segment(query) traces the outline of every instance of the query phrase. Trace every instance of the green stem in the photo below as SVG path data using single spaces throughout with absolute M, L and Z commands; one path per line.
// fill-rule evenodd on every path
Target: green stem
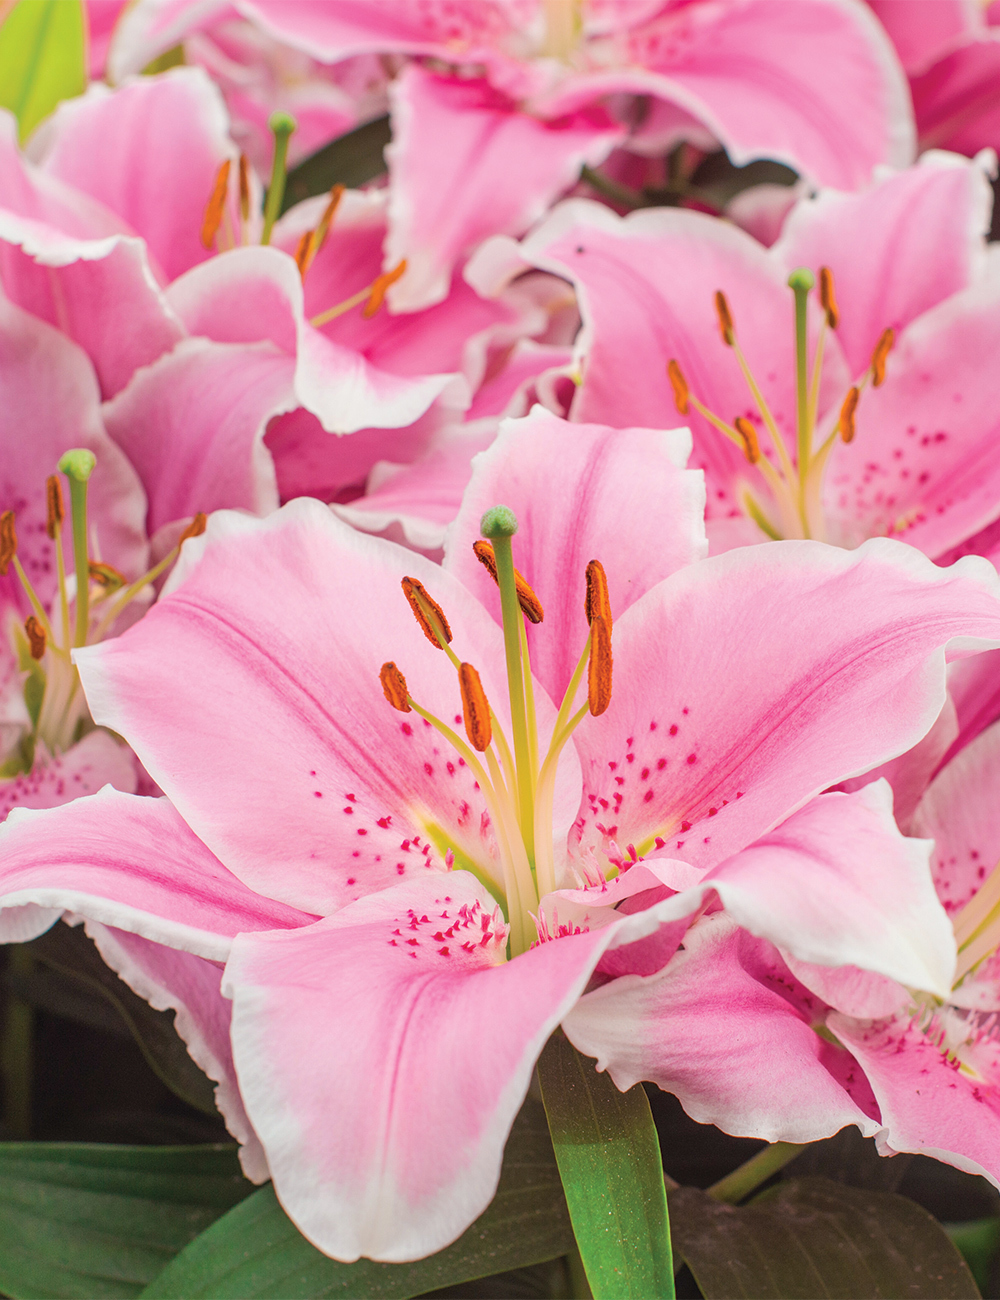
M 736 1205 L 774 1174 L 806 1149 L 806 1145 L 778 1142 L 769 1145 L 707 1190 L 707 1194 L 714 1199 Z
M 501 599 L 502 618 L 518 790 L 519 818 L 529 862 L 534 863 L 533 791 L 530 750 L 528 736 L 519 624 L 523 616 L 518 599 L 510 536 L 495 535 L 492 540 L 497 569 L 497 576 Z
M 271 115 L 269 126 L 274 136 L 274 153 L 271 176 L 266 200 L 261 245 L 269 244 L 273 227 L 281 210 L 284 195 L 287 171 L 287 155 L 289 139 L 297 125 L 295 119 L 287 113 L 276 112 Z
M 8 993 L 0 1061 L 2 1068 L 4 1088 L 4 1120 L 10 1134 L 17 1139 L 28 1139 L 31 1135 L 31 1118 L 32 1106 L 34 1013 L 33 1008 L 14 993 Z M 27 945 L 15 944 L 8 949 L 8 969 L 15 975 L 28 976 L 33 971 L 34 962 Z
M 807 325 L 808 296 L 815 283 L 813 274 L 807 268 L 798 268 L 790 274 L 788 284 L 793 290 L 795 298 L 796 366 L 797 394 L 797 465 L 799 489 L 799 506 L 805 537 L 809 536 L 805 507 L 805 489 L 811 455 L 812 432 L 810 418 Z

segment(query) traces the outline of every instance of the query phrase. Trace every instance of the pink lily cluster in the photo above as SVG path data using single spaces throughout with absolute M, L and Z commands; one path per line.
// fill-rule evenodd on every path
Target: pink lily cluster
M 0 615 L 0 940 L 25 943 L 61 920 L 84 925 L 108 964 L 157 1009 L 170 1008 L 255 1181 L 268 1179 L 301 1232 L 335 1259 L 415 1260 L 450 1244 L 492 1200 L 507 1137 L 545 1043 L 557 1027 L 622 1090 L 646 1080 L 677 1095 L 690 1115 L 739 1135 L 807 1144 L 853 1124 L 886 1154 L 922 1151 L 1000 1183 L 1000 839 L 992 796 L 1000 760 L 1000 474 L 993 360 L 1000 345 L 1000 276 L 991 244 L 994 108 L 969 87 L 996 47 L 989 26 L 945 5 L 826 0 L 274 0 L 90 0 L 93 83 L 19 147 L 14 119 L 0 121 Z M 680 148 L 785 162 L 804 179 L 774 206 L 768 241 L 706 212 L 598 202 L 579 177 L 646 172 Z M 385 183 L 311 197 L 278 216 L 286 166 L 388 106 L 392 135 Z M 177 48 L 189 66 L 139 75 Z

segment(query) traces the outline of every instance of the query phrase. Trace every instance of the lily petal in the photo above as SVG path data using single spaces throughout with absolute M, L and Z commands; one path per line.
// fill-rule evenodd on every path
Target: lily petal
M 235 933 L 307 924 L 315 918 L 250 891 L 220 864 L 185 824 L 167 800 L 124 794 L 108 786 L 96 794 L 44 811 L 14 810 L 0 827 L 0 906 L 5 911 L 31 905 L 40 909 L 33 937 L 47 929 L 64 910 L 212 960 L 225 961 Z M 29 936 L 3 932 L 3 942 Z M 11 921 L 19 924 L 16 909 Z
M 429 875 L 368 897 L 296 934 L 244 935 L 234 944 L 222 987 L 233 1000 L 233 1051 L 246 1108 L 263 1142 L 278 1196 L 302 1232 L 326 1253 L 349 1262 L 361 1256 L 396 1262 L 423 1257 L 448 1245 L 487 1206 L 496 1188 L 504 1142 L 529 1085 L 534 1061 L 551 1032 L 582 992 L 609 932 L 587 933 L 545 944 L 505 963 L 502 943 L 488 923 L 495 903 L 466 872 Z

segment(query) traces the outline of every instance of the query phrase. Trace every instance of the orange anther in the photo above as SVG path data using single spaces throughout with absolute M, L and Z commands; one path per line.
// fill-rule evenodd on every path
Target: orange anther
M 714 300 L 719 323 L 720 332 L 723 342 L 732 347 L 734 340 L 734 321 L 725 294 L 720 290 L 715 292 Z
M 301 278 L 304 279 L 313 255 L 312 250 L 314 231 L 306 230 L 299 238 L 294 255 L 294 259 L 298 268 Z
M 760 453 L 756 430 L 751 422 L 746 417 L 735 417 L 734 426 L 742 439 L 746 458 L 750 464 L 755 464 L 760 458 Z
M 205 532 L 207 525 L 207 515 L 203 512 L 198 512 L 183 531 L 178 540 L 178 549 L 186 540 L 200 535 Z
M 366 318 L 370 318 L 378 311 L 381 306 L 388 288 L 405 274 L 407 263 L 404 258 L 394 269 L 381 275 L 374 281 L 368 301 L 361 314 Z
M 418 623 L 429 641 L 437 648 L 441 648 L 439 636 L 446 642 L 450 643 L 452 639 L 451 629 L 442 609 L 430 596 L 420 581 L 408 576 L 402 579 L 401 585 L 404 594 Z M 436 629 L 432 620 L 436 620 L 438 625 Z
M 477 751 L 482 752 L 486 750 L 491 742 L 492 732 L 490 708 L 477 671 L 474 666 L 468 663 L 462 663 L 459 668 L 459 677 L 465 729 L 470 742 Z
M 239 159 L 239 194 L 241 219 L 244 223 L 249 220 L 250 212 L 250 199 L 249 166 L 246 156 L 241 153 Z
M 96 585 L 107 591 L 116 590 L 126 584 L 127 580 L 121 572 L 109 564 L 97 561 L 88 561 L 88 568 L 89 577 Z
M 45 653 L 47 641 L 45 629 L 35 615 L 30 615 L 25 622 L 24 629 L 28 640 L 31 657 L 35 660 L 41 660 Z
M 600 617 L 606 620 L 609 632 L 612 627 L 612 616 L 606 574 L 599 560 L 591 560 L 586 567 L 586 581 L 585 614 L 588 624 L 592 624 L 594 617 Z
M 828 327 L 835 330 L 839 326 L 840 315 L 835 293 L 833 274 L 829 267 L 820 267 L 819 277 L 820 299 L 825 312 Z
M 405 678 L 394 662 L 390 661 L 382 665 L 379 676 L 385 697 L 392 707 L 400 712 L 407 713 L 413 711 L 409 702 L 407 684 Z
M 50 539 L 55 540 L 65 515 L 64 504 L 61 486 L 57 475 L 48 476 L 46 481 L 47 533 Z
M 221 222 L 228 191 L 228 185 L 231 162 L 227 159 L 220 166 L 217 172 L 213 190 L 206 207 L 201 232 L 201 241 L 206 250 L 211 248 Z
M 610 704 L 612 688 L 612 668 L 611 629 L 603 615 L 595 614 L 590 624 L 591 646 L 588 668 L 588 701 L 590 714 L 596 717 L 603 713 Z
M 520 607 L 525 616 L 534 624 L 542 623 L 544 616 L 544 609 L 527 580 L 516 569 L 514 570 L 517 595 Z M 492 543 L 486 540 L 478 540 L 473 543 L 474 553 L 493 578 L 494 582 L 498 583 L 497 567 Z
M 860 394 L 859 388 L 855 385 L 848 392 L 841 409 L 838 422 L 838 431 L 843 442 L 848 445 L 855 437 L 855 414 Z
M 872 382 L 874 387 L 880 386 L 884 380 L 885 374 L 886 359 L 894 343 L 894 331 L 891 327 L 884 330 L 875 346 L 872 356 L 871 363 Z
M 8 509 L 0 517 L 0 576 L 6 575 L 10 563 L 16 555 L 17 547 L 17 541 L 14 512 Z
M 688 414 L 689 408 L 690 392 L 685 378 L 677 361 L 672 359 L 668 362 L 667 375 L 673 390 L 675 405 L 678 412 L 683 415 Z

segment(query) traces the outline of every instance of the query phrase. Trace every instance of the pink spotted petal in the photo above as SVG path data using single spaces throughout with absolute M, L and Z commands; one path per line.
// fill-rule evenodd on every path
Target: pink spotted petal
M 972 1050 L 963 1049 L 967 1069 L 941 1051 L 932 1038 L 902 1016 L 895 1020 L 867 1023 L 835 1014 L 828 1019 L 831 1030 L 860 1063 L 877 1098 L 884 1126 L 876 1138 L 884 1154 L 919 1151 L 970 1173 L 983 1175 L 1000 1186 L 1000 1097 L 997 1092 L 999 1058 L 996 1043 L 988 1036 Z
M 716 867 L 696 883 L 684 879 L 684 862 L 652 855 L 607 886 L 552 894 L 542 906 L 551 923 L 606 924 L 629 913 L 603 960 L 601 970 L 649 974 L 668 960 L 683 932 L 674 929 L 677 922 L 693 919 L 716 899 L 735 922 L 759 938 L 770 941 L 796 961 L 829 968 L 853 967 L 946 996 L 951 988 L 955 966 L 955 945 L 951 927 L 937 899 L 929 870 L 930 842 L 902 837 L 892 818 L 891 793 L 883 781 L 852 794 L 825 794 L 814 800 L 773 830 Z M 660 964 L 640 971 L 633 964 L 636 944 L 656 934 Z M 648 891 L 659 881 L 681 892 L 665 898 Z M 623 898 L 630 899 L 616 912 L 610 909 Z M 879 861 L 880 872 L 872 874 L 871 862 Z
M 323 1251 L 348 1262 L 362 1255 L 391 1262 L 419 1258 L 443 1248 L 478 1216 L 494 1195 L 506 1135 L 526 1092 L 536 1057 L 554 1027 L 578 998 L 608 937 L 599 931 L 546 943 L 507 962 L 494 901 L 466 872 L 430 875 L 371 896 L 299 933 L 240 937 L 226 968 L 224 991 L 234 1000 L 232 1044 L 246 1108 L 264 1146 L 278 1197 L 298 1228 Z
M 247 889 L 205 848 L 167 800 L 123 794 L 108 786 L 98 793 L 45 811 L 14 810 L 0 828 L 2 863 L 0 870 L 0 904 L 4 916 L 29 904 L 46 913 L 33 933 L 42 933 L 64 911 L 106 924 L 214 961 L 225 961 L 235 933 L 306 925 L 315 918 Z M 3 942 L 26 937 L 0 930 Z
M 215 1100 L 231 1134 L 241 1143 L 240 1159 L 245 1175 L 256 1183 L 264 1182 L 269 1176 L 266 1158 L 246 1114 L 235 1076 L 230 1037 L 232 1005 L 221 993 L 222 968 L 215 962 L 156 943 L 123 929 L 115 929 L 97 922 L 87 922 L 86 929 L 107 964 L 139 995 L 155 1009 L 175 1011 L 174 1026 L 197 1065 L 216 1083 Z
M 169 281 L 211 256 L 199 239 L 204 215 L 220 164 L 228 159 L 235 163 L 236 151 L 228 134 L 228 119 L 220 93 L 201 69 L 177 67 L 158 77 L 141 77 L 113 91 L 96 81 L 83 97 L 63 102 L 43 129 L 35 147 L 43 171 L 99 201 L 142 237 Z
M 390 170 L 389 236 L 386 246 L 386 270 L 406 258 L 407 272 L 389 292 L 389 301 L 396 311 L 413 311 L 440 301 L 446 296 L 454 267 L 486 237 L 495 234 L 520 234 L 577 180 L 582 164 L 600 162 L 625 135 L 602 108 L 584 108 L 544 123 L 523 113 L 485 81 L 432 75 L 411 64 L 395 82 L 392 90 L 393 142 L 386 151 Z
M 664 6 L 656 16 L 620 36 L 612 48 L 616 69 L 570 78 L 539 103 L 545 111 L 566 111 L 584 99 L 620 92 L 650 96 L 674 111 L 639 129 L 651 153 L 694 135 L 700 145 L 706 129 L 739 165 L 760 157 L 779 159 L 817 183 L 853 190 L 865 185 L 878 162 L 904 166 L 914 157 L 914 127 L 906 82 L 886 34 L 865 6 L 823 1 L 806 5 L 789 5 L 780 0 L 751 0 L 744 4 Z M 820 56 L 826 76 L 815 75 Z
M 315 501 L 302 499 L 261 521 L 226 511 L 212 517 L 204 538 L 187 541 L 167 591 L 148 614 L 122 637 L 77 653 L 91 711 L 128 738 L 148 771 L 214 853 L 250 887 L 309 910 L 328 912 L 370 892 L 441 866 L 448 844 L 469 855 L 486 880 L 497 876 L 492 831 L 470 770 L 451 745 L 415 714 L 397 714 L 383 696 L 378 674 L 384 661 L 397 661 L 415 700 L 462 733 L 458 676 L 440 649 L 426 641 L 399 587 L 405 574 L 419 578 L 447 612 L 460 653 L 474 661 L 498 717 L 505 717 L 506 683 L 500 629 L 453 577 L 414 553 L 356 532 Z M 563 774 L 559 807 L 578 798 L 579 775 L 571 755 Z M 539 688 L 536 692 L 542 733 L 551 729 L 554 711 Z M 199 743 L 191 742 L 191 718 L 198 717 Z
M 999 467 L 994 453 L 1000 422 L 987 368 L 1000 345 L 1000 285 L 991 278 L 937 305 L 910 325 L 889 357 L 885 384 L 864 394 L 858 408 L 856 439 L 847 446 L 838 440 L 824 480 L 824 503 L 831 533 L 845 541 L 879 532 L 897 536 L 936 558 L 998 518 Z
M 830 190 L 797 204 L 788 218 L 774 251 L 789 269 L 804 265 L 817 273 L 822 265 L 832 270 L 842 317 L 836 334 L 854 376 L 861 376 L 868 367 L 874 347 L 886 326 L 898 333 L 925 311 L 970 285 L 983 274 L 993 199 L 987 158 L 972 161 L 934 152 L 924 156 L 918 166 L 886 176 L 868 190 L 854 196 Z
M 932 862 L 936 886 L 942 902 L 950 915 L 954 915 L 970 900 L 1000 859 L 1000 824 L 996 796 L 997 783 L 1000 779 L 1000 726 L 993 724 L 951 758 L 928 788 L 914 815 L 912 832 L 936 841 Z
M 0 823 L 15 808 L 41 809 L 59 806 L 85 795 L 90 795 L 109 784 L 126 793 L 134 792 L 137 782 L 136 770 L 129 750 L 102 730 L 95 730 L 71 747 L 65 754 L 52 757 L 38 752 L 31 771 L 8 779 L 0 779 Z
M 269 342 L 296 359 L 295 392 L 299 403 L 317 416 L 325 429 L 342 434 L 371 426 L 393 428 L 411 424 L 452 384 L 452 375 L 440 374 L 410 378 L 390 374 L 367 362 L 361 354 L 327 338 L 304 319 L 301 276 L 292 258 L 270 247 L 239 248 L 190 272 L 171 285 L 166 297 L 190 333 L 229 343 Z
M 751 938 L 720 913 L 703 919 L 686 934 L 684 951 L 654 976 L 623 976 L 583 996 L 563 1022 L 564 1030 L 578 1050 L 597 1059 L 597 1069 L 607 1069 L 620 1090 L 646 1079 L 675 1094 L 691 1117 L 737 1135 L 803 1143 L 829 1136 L 847 1124 L 856 1124 L 867 1136 L 878 1130 L 877 1113 L 861 1069 L 844 1071 L 840 1053 L 809 1026 L 823 1008 L 798 984 L 770 945 Z
M 467 275 L 483 290 L 492 289 L 527 263 L 570 279 L 576 288 L 584 325 L 576 344 L 583 381 L 572 404 L 573 420 L 621 426 L 672 427 L 682 420 L 693 430 L 693 466 L 705 469 L 709 483 L 708 519 L 740 517 L 739 488 L 749 477 L 745 455 L 693 409 L 679 415 L 667 373 L 667 362 L 677 360 L 693 395 L 725 421 L 744 415 L 758 428 L 761 448 L 768 450 L 768 437 L 735 357 L 721 340 L 713 296 L 718 289 L 726 293 L 744 352 L 786 442 L 792 445 L 795 416 L 794 308 L 784 265 L 746 233 L 702 214 L 671 209 L 639 211 L 623 219 L 606 208 L 582 199 L 563 204 L 515 250 L 497 240 L 485 246 L 471 264 Z M 845 392 L 851 379 L 835 339 L 827 340 L 821 402 L 828 406 Z
M 144 482 L 149 502 L 147 528 L 151 535 L 168 522 L 223 508 L 239 508 L 263 515 L 279 505 L 274 465 L 262 442 L 269 419 L 292 406 L 293 361 L 270 344 L 222 344 L 203 339 L 191 339 L 136 374 L 129 386 L 103 409 L 107 431 L 126 454 Z
M 748 845 L 820 790 L 904 752 L 927 734 L 945 700 L 945 652 L 961 655 L 990 643 L 1000 630 L 994 570 L 972 556 L 947 570 L 938 569 L 912 548 L 876 538 L 851 553 L 810 541 L 773 543 L 730 551 L 672 575 L 623 614 L 614 629 L 614 687 L 610 708 L 599 718 L 586 720 L 574 734 L 585 776 L 578 828 L 584 844 L 633 843 L 644 853 L 658 835 L 667 853 L 707 869 Z
M 499 591 L 472 551 L 483 513 L 501 503 L 512 509 L 520 526 L 513 543 L 515 564 L 531 584 L 545 610 L 545 621 L 529 630 L 531 667 L 554 699 L 561 699 L 588 637 L 584 607 L 587 564 L 597 558 L 606 571 L 613 614 L 617 617 L 661 579 L 703 557 L 707 548 L 703 528 L 704 486 L 701 474 L 683 468 L 690 449 L 688 430 L 613 429 L 603 425 L 570 424 L 537 407 L 525 419 L 504 421 L 494 445 L 475 460 L 472 478 L 448 542 L 446 564 L 500 621 Z

